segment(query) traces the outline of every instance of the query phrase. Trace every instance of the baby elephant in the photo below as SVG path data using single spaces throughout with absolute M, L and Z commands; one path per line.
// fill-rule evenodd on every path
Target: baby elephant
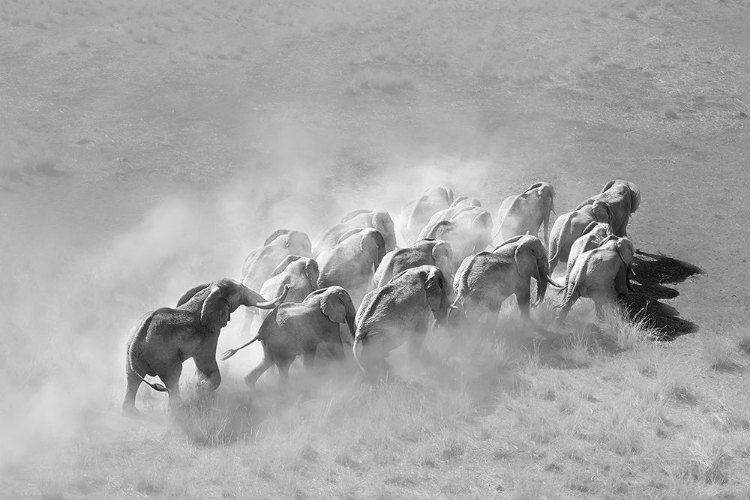
M 304 366 L 309 369 L 313 366 L 316 350 L 319 344 L 325 343 L 336 359 L 343 360 L 344 356 L 339 324 L 347 322 L 352 339 L 354 335 L 354 324 L 356 312 L 349 294 L 341 286 L 332 286 L 310 293 L 305 300 L 299 303 L 283 303 L 269 314 L 264 320 L 255 338 L 241 347 L 224 353 L 221 359 L 227 359 L 239 350 L 258 340 L 263 344 L 264 357 L 260 364 L 245 377 L 245 383 L 252 388 L 260 376 L 273 365 L 277 365 L 279 372 L 279 388 L 287 384 L 289 367 L 298 355 L 304 355 Z
M 428 330 L 430 311 L 434 316 L 439 325 L 445 321 L 450 304 L 448 297 L 448 286 L 442 271 L 435 266 L 425 265 L 408 269 L 395 276 L 384 286 L 371 291 L 365 297 L 356 317 L 356 333 L 353 348 L 354 356 L 363 372 L 369 377 L 378 376 L 388 367 L 385 361 L 391 351 L 408 341 L 412 358 L 418 354 Z
M 604 306 L 609 303 L 614 303 L 618 294 L 624 295 L 628 293 L 628 286 L 629 276 L 632 272 L 631 265 L 634 258 L 634 248 L 632 242 L 627 238 L 612 235 L 606 238 L 597 248 L 582 253 L 576 260 L 570 273 L 564 294 L 564 298 L 558 316 L 558 321 L 563 321 L 571 308 L 580 296 L 593 299 L 595 304 L 597 317 L 602 316 Z

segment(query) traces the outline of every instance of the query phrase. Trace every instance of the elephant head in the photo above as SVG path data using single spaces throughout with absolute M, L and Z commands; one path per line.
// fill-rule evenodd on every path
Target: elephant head
M 333 322 L 342 324 L 345 323 L 348 325 L 352 340 L 355 334 L 355 322 L 356 310 L 353 304 L 351 297 L 345 289 L 339 286 L 332 286 L 325 289 L 313 292 L 320 295 L 320 306 L 322 313 L 328 317 Z
M 262 309 L 272 309 L 285 300 L 289 287 L 287 286 L 281 296 L 267 302 L 260 294 L 232 279 L 224 278 L 211 283 L 206 283 L 192 288 L 179 299 L 177 307 L 185 305 L 190 308 L 190 303 L 197 301 L 203 302 L 200 311 L 200 323 L 213 332 L 217 332 L 227 324 L 230 318 L 230 314 L 241 305 L 248 307 L 256 307 Z
M 625 266 L 629 272 L 634 274 L 632 270 L 632 262 L 633 264 L 635 250 L 631 240 L 626 237 L 619 237 L 612 235 L 604 239 L 599 246 L 601 248 L 609 248 L 616 251 Z
M 640 190 L 637 185 L 631 182 L 624 180 L 620 179 L 616 179 L 608 182 L 603 188 L 601 192 L 604 193 L 617 184 L 621 184 L 627 186 L 629 192 L 630 198 L 630 212 L 632 213 L 636 212 L 640 204 L 641 196 Z
M 460 196 L 453 201 L 449 207 L 450 208 L 460 208 L 481 207 L 481 202 L 477 198 L 465 196 Z
M 613 233 L 610 225 L 606 222 L 601 222 L 593 221 L 587 225 L 583 232 L 581 236 L 596 232 L 600 234 L 602 238 L 605 238 Z
M 279 264 L 273 272 L 271 276 L 275 276 L 285 271 L 290 264 L 297 262 L 302 269 L 309 282 L 311 289 L 314 290 L 317 288 L 317 283 L 319 276 L 319 269 L 317 261 L 311 258 L 303 257 L 296 255 L 289 255 Z
M 267 246 L 272 244 L 279 245 L 288 250 L 290 254 L 299 255 L 303 257 L 310 257 L 312 253 L 312 245 L 308 235 L 300 231 L 284 229 L 280 229 L 275 231 L 265 240 L 263 245 Z
M 438 268 L 446 270 L 449 272 L 455 271 L 452 269 L 453 257 L 453 251 L 449 242 L 441 240 L 436 240 L 432 248 L 431 254 L 435 264 Z
M 547 182 L 537 182 L 528 188 L 525 193 L 533 194 L 541 203 L 543 218 L 545 241 L 548 241 L 549 218 L 551 213 L 554 212 L 554 202 L 555 190 L 551 183 Z
M 367 255 L 368 261 L 372 263 L 373 267 L 373 271 L 376 270 L 386 253 L 386 242 L 382 234 L 378 230 L 372 229 L 365 229 L 361 231 L 360 249 Z
M 591 206 L 593 216 L 596 222 L 601 222 L 611 224 L 612 220 L 612 212 L 607 202 L 602 200 L 596 199 L 598 200 L 594 200 Z
M 429 188 L 424 192 L 424 196 L 431 198 L 435 198 L 440 199 L 445 201 L 446 206 L 450 206 L 454 199 L 454 194 L 453 189 L 441 186 L 439 187 L 435 187 Z
M 445 323 L 450 308 L 450 304 L 448 295 L 449 291 L 449 286 L 442 271 L 438 268 L 434 266 L 429 266 L 429 270 L 424 271 L 424 288 L 426 293 L 429 306 L 433 313 L 437 325 L 441 325 Z

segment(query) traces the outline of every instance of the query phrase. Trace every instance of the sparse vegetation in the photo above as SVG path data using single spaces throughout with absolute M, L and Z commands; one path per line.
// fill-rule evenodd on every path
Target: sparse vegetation
M 0 350 L 0 490 L 9 498 L 502 498 L 521 499 L 746 498 L 750 477 L 750 405 L 746 396 L 750 335 L 743 317 L 746 288 L 737 277 L 746 253 L 747 119 L 747 9 L 741 2 L 546 0 L 370 2 L 154 2 L 13 0 L 0 5 L 0 18 L 6 37 L 0 84 L 0 228 L 4 349 Z M 350 209 L 381 206 L 396 216 L 402 202 L 430 185 L 449 184 L 459 193 L 477 196 L 494 214 L 504 196 L 543 178 L 556 184 L 556 212 L 565 212 L 614 177 L 630 177 L 643 187 L 643 204 L 627 230 L 640 250 L 684 258 L 707 269 L 705 276 L 686 278 L 657 269 L 652 276 L 637 272 L 632 285 L 643 300 L 595 319 L 591 303 L 582 299 L 563 326 L 556 323 L 555 291 L 531 314 L 540 334 L 520 319 L 512 298 L 503 306 L 495 333 L 442 330 L 429 333 L 419 362 L 399 348 L 388 358 L 394 376 L 376 388 L 363 383 L 355 366 L 318 363 L 312 376 L 295 363 L 287 390 L 276 391 L 276 371 L 269 370 L 252 393 L 241 381 L 257 351 L 221 364 L 222 386 L 212 395 L 197 394 L 190 363 L 185 363 L 182 391 L 185 407 L 179 415 L 168 415 L 165 395 L 140 390 L 141 419 L 120 418 L 123 347 L 127 332 L 147 309 L 172 305 L 186 288 L 221 275 L 234 276 L 246 251 L 276 227 L 305 227 L 313 236 Z M 228 343 L 238 337 L 237 313 L 219 340 Z M 690 321 L 699 329 L 670 343 L 667 332 L 686 333 Z M 648 277 L 658 284 L 643 292 Z

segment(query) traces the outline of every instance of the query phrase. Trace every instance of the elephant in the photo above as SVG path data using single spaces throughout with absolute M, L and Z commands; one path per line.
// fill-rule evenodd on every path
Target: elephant
M 355 304 L 359 304 L 367 291 L 371 288 L 374 272 L 380 264 L 386 252 L 386 245 L 383 236 L 375 229 L 369 228 L 367 229 L 353 229 L 342 236 L 342 241 L 329 250 L 323 252 L 318 256 L 319 270 L 318 287 L 323 288 L 335 285 L 341 286 L 349 292 Z
M 315 245 L 313 255 L 317 259 L 322 252 L 330 250 L 341 241 L 343 236 L 354 229 L 361 228 L 372 228 L 380 232 L 385 241 L 385 245 L 386 251 L 390 251 L 396 248 L 396 240 L 394 223 L 389 213 L 385 211 L 357 210 L 347 214 L 342 218 L 340 223 L 333 226 L 324 233 Z
M 246 286 L 255 290 L 260 289 L 264 282 L 271 277 L 274 270 L 282 261 L 286 257 L 290 255 L 297 255 L 303 257 L 312 257 L 312 247 L 310 239 L 306 233 L 294 230 L 280 229 L 270 235 L 265 241 L 262 247 L 250 253 L 243 262 L 241 274 L 241 282 Z
M 499 232 L 504 241 L 514 236 L 527 234 L 537 236 L 542 223 L 544 226 L 543 241 L 546 247 L 549 247 L 549 222 L 550 214 L 554 209 L 554 198 L 555 192 L 551 183 L 545 182 L 538 182 L 532 185 L 521 194 L 506 198 L 502 203 L 498 212 Z
M 441 270 L 435 266 L 424 265 L 403 271 L 395 276 L 385 285 L 369 292 L 357 312 L 353 354 L 362 372 L 370 379 L 375 378 L 387 370 L 386 358 L 392 350 L 408 342 L 411 358 L 417 357 L 429 328 L 429 317 L 431 312 L 438 326 L 445 322 L 450 304 L 448 297 L 449 286 Z
M 453 253 L 450 244 L 444 240 L 425 239 L 417 241 L 414 245 L 389 252 L 384 257 L 377 269 L 374 278 L 374 284 L 376 288 L 384 286 L 394 276 L 407 269 L 425 265 L 434 265 L 442 271 L 450 286 L 450 278 L 453 274 L 454 268 L 452 267 Z
M 463 261 L 454 278 L 453 288 L 455 299 L 451 307 L 451 323 L 455 325 L 459 321 L 452 319 L 462 314 L 472 321 L 480 322 L 482 331 L 492 332 L 495 328 L 502 303 L 511 295 L 515 294 L 522 318 L 530 322 L 531 282 L 532 277 L 537 283 L 537 299 L 534 305 L 541 303 L 545 296 L 548 284 L 563 288 L 549 278 L 547 255 L 542 243 L 536 236 L 523 235 L 510 238 L 491 252 L 482 252 L 468 257 Z
M 454 200 L 448 208 L 437 212 L 429 219 L 427 225 L 433 225 L 444 220 L 451 220 L 458 214 L 466 209 L 481 208 L 481 202 L 476 198 L 465 196 L 460 196 Z
M 401 211 L 399 219 L 399 232 L 403 239 L 407 245 L 413 244 L 417 239 L 418 234 L 428 222 L 431 216 L 437 212 L 447 208 L 453 203 L 454 197 L 452 189 L 444 187 L 433 187 L 427 189 L 419 199 L 408 202 Z
M 590 298 L 594 300 L 597 317 L 602 317 L 604 305 L 615 302 L 618 295 L 627 295 L 629 287 L 629 278 L 632 273 L 632 264 L 634 257 L 634 248 L 632 243 L 628 238 L 612 235 L 603 240 L 597 248 L 584 252 L 577 257 L 566 285 L 562 302 L 559 306 L 558 321 L 563 322 L 571 308 L 579 297 Z
M 312 292 L 318 289 L 319 268 L 317 262 L 313 259 L 290 254 L 276 268 L 269 279 L 263 285 L 260 290 L 261 296 L 277 296 L 286 286 L 290 287 L 285 302 L 301 302 Z M 245 324 L 243 330 L 246 334 L 245 338 L 249 337 L 253 318 L 258 317 L 262 321 L 268 313 L 263 310 L 246 308 Z
M 609 220 L 614 235 L 622 237 L 627 236 L 627 226 L 631 214 L 636 212 L 640 204 L 640 190 L 634 183 L 619 179 L 608 182 L 599 194 L 592 197 L 580 204 L 575 210 L 579 210 L 586 206 L 591 206 L 596 220 L 601 221 L 607 216 L 604 212 L 608 213 Z
M 252 389 L 260 376 L 273 365 L 277 366 L 279 373 L 279 388 L 287 384 L 289 367 L 298 355 L 303 355 L 305 368 L 309 369 L 313 367 L 316 351 L 320 344 L 326 344 L 334 357 L 340 361 L 344 359 L 343 346 L 338 324 L 348 323 L 350 338 L 354 339 L 356 310 L 348 293 L 341 286 L 332 286 L 311 292 L 303 301 L 297 303 L 287 302 L 280 305 L 266 316 L 255 338 L 239 348 L 227 351 L 222 355 L 222 359 L 227 359 L 243 348 L 260 339 L 263 348 L 264 356 L 260 364 L 245 377 L 245 383 Z
M 549 273 L 551 274 L 556 267 L 558 262 L 568 262 L 570 251 L 573 244 L 579 237 L 583 235 L 585 229 L 593 222 L 600 222 L 609 223 L 610 219 L 606 205 L 603 205 L 604 210 L 595 215 L 591 206 L 587 205 L 577 210 L 560 215 L 554 222 L 551 232 L 549 246 Z
M 603 240 L 612 234 L 611 226 L 607 223 L 597 222 L 592 222 L 583 230 L 583 235 L 575 240 L 571 247 L 567 263 L 566 277 L 565 281 L 566 285 L 576 259 L 584 252 L 598 247 Z
M 271 310 L 284 300 L 288 289 L 284 289 L 281 295 L 268 302 L 261 295 L 232 279 L 224 278 L 212 282 L 202 284 L 191 289 L 180 298 L 175 308 L 161 308 L 149 313 L 131 333 L 127 343 L 126 368 L 126 392 L 121 411 L 127 414 L 139 414 L 134 402 L 141 381 L 160 392 L 168 391 L 170 408 L 174 411 L 180 407 L 179 381 L 184 361 L 193 357 L 200 380 L 199 384 L 203 389 L 214 390 L 221 384 L 221 377 L 216 360 L 216 348 L 220 331 L 227 323 L 231 313 L 241 305 Z M 145 376 L 158 376 L 166 386 L 145 380 Z
M 446 241 L 450 244 L 453 252 L 453 270 L 468 256 L 483 250 L 489 245 L 492 239 L 492 217 L 488 211 L 479 207 L 470 206 L 462 208 L 454 214 L 450 220 L 433 221 L 420 232 L 419 239 L 438 239 Z

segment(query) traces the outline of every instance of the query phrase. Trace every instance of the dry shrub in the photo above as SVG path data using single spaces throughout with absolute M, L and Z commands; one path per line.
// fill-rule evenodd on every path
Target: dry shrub
M 643 317 L 631 321 L 625 311 L 620 307 L 605 308 L 603 319 L 599 322 L 599 326 L 604 337 L 609 339 L 616 343 L 617 347 L 622 350 L 632 350 L 642 346 L 646 340 L 652 340 L 659 337 L 658 331 L 648 326 L 647 320 Z
M 735 345 L 730 339 L 716 335 L 705 336 L 701 339 L 702 349 L 702 356 L 710 368 L 720 371 L 731 371 L 739 368 L 739 364 L 735 358 Z
M 731 460 L 731 455 L 722 436 L 712 433 L 699 436 L 692 439 L 685 450 L 683 469 L 683 473 L 701 482 L 716 484 L 724 484 L 728 482 L 727 468 Z

